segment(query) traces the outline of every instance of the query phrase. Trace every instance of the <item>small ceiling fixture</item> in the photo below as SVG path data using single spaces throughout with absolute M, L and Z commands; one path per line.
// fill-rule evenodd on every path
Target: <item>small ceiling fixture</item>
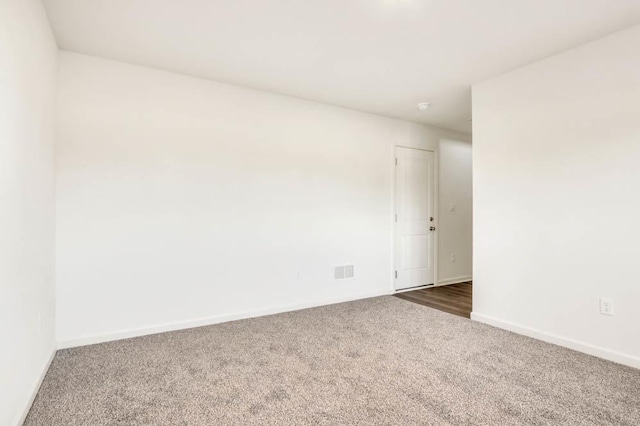
M 423 103 L 419 103 L 417 106 L 419 110 L 424 111 L 430 108 L 431 104 L 427 102 L 421 102 Z

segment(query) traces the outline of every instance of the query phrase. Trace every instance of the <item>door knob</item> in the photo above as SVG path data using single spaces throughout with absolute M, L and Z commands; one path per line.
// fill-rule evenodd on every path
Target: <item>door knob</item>
M 430 231 L 435 231 L 436 229 L 436 227 L 432 226 L 430 227 Z

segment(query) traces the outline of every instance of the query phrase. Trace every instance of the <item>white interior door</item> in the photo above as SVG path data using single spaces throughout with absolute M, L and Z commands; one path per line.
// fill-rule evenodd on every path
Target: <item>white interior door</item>
M 396 147 L 395 187 L 395 286 L 396 290 L 434 284 L 435 270 L 435 255 L 434 251 L 435 243 L 434 188 L 434 152 L 400 147 Z

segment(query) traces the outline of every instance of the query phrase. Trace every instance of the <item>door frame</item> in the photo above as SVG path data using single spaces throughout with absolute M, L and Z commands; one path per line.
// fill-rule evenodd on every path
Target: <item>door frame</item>
M 439 157 L 437 149 L 427 149 L 395 144 L 394 143 L 391 158 L 393 174 L 392 203 L 391 219 L 392 227 L 392 268 L 390 272 L 391 280 L 392 293 L 399 293 L 427 288 L 432 288 L 438 286 L 438 268 L 439 246 Z M 396 193 L 397 183 L 396 162 L 397 148 L 403 148 L 429 152 L 433 153 L 434 159 L 434 180 L 433 184 L 434 188 L 433 194 L 434 222 L 436 229 L 434 232 L 434 248 L 433 252 L 434 270 L 434 283 L 430 285 L 425 285 L 397 290 L 395 275 L 397 258 L 396 260 L 396 224 L 395 220 L 396 210 Z

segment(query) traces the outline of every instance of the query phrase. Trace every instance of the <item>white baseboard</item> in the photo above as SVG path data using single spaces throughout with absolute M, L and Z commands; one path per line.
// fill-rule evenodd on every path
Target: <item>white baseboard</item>
M 444 285 L 448 285 L 453 284 L 465 282 L 472 281 L 472 277 L 473 276 L 469 275 L 467 276 L 463 276 L 448 278 L 438 280 L 438 286 Z
M 547 332 L 520 325 L 475 312 L 471 312 L 471 319 L 483 323 L 543 341 L 561 346 L 591 355 L 621 364 L 636 368 L 640 368 L 640 358 L 607 349 Z
M 24 408 L 22 413 L 18 419 L 16 423 L 17 426 L 23 425 L 40 388 L 45 377 L 54 358 L 56 353 L 55 347 L 44 364 L 39 376 L 33 386 L 30 397 L 27 404 Z
M 340 297 L 317 302 L 310 302 L 279 307 L 263 309 L 232 314 L 227 314 L 197 319 L 164 324 L 153 326 L 127 330 L 73 339 L 58 341 L 58 349 L 64 349 L 142 336 L 216 324 L 237 320 L 257 317 L 333 304 L 346 302 L 392 294 L 393 290 L 384 290 L 349 296 Z

